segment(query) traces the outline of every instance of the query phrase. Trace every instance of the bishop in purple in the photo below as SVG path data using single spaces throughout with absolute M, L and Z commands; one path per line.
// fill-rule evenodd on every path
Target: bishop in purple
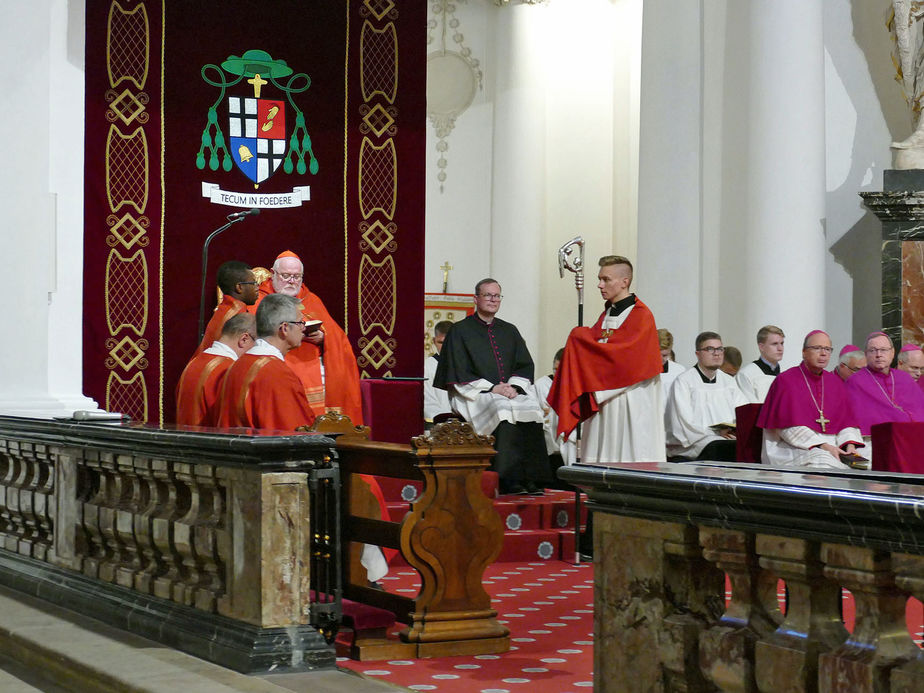
M 757 426 L 763 429 L 762 463 L 775 466 L 805 468 L 832 468 L 844 470 L 848 467 L 841 461 L 841 454 L 851 455 L 864 443 L 843 382 L 836 374 L 825 370 L 833 351 L 830 338 L 824 331 L 816 330 L 809 333 L 803 341 L 802 363 L 781 373 L 772 384 L 757 421 Z
M 867 338 L 865 350 L 867 365 L 847 381 L 847 389 L 863 435 L 869 437 L 871 427 L 876 424 L 886 422 L 924 421 L 924 394 L 908 373 L 890 367 L 894 354 L 894 348 L 888 336 L 881 332 L 874 332 Z

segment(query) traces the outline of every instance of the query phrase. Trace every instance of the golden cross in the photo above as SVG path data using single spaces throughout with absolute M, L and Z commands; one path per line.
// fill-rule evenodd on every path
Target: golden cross
M 819 411 L 820 415 L 815 421 L 820 424 L 822 433 L 825 433 L 826 431 L 825 425 L 831 421 L 825 418 L 823 412 Z
M 454 268 L 446 261 L 440 268 L 443 272 L 443 285 L 442 292 L 447 293 L 448 289 L 448 285 L 449 271 Z
M 255 98 L 259 98 L 261 93 L 261 89 L 263 85 L 268 84 L 268 81 L 262 79 L 260 74 L 256 73 L 252 79 L 248 79 L 247 82 L 252 85 L 253 85 Z

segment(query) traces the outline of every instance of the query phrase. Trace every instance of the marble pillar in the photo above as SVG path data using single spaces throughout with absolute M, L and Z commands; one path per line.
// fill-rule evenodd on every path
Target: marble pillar
M 924 191 L 924 170 L 885 170 L 883 176 L 883 191 L 861 193 L 865 206 L 879 218 L 882 224 L 881 266 L 882 270 L 882 327 L 896 345 L 909 341 L 921 344 L 924 340 Z
M 747 273 L 745 320 L 751 335 L 766 323 L 779 324 L 795 342 L 809 331 L 824 326 L 825 284 L 825 105 L 823 5 L 821 0 L 783 0 L 771 3 L 756 1 L 749 3 L 749 27 L 750 43 L 747 213 L 745 219 L 746 249 L 743 261 Z
M 0 342 L 0 413 L 43 418 L 71 414 L 76 409 L 95 409 L 95 404 L 81 395 L 81 253 L 72 251 L 82 243 L 82 158 L 73 153 L 82 151 L 82 115 L 83 103 L 82 70 L 76 70 L 67 51 L 69 27 L 82 26 L 82 5 L 68 14 L 68 0 L 38 0 L 9 7 L 0 30 L 0 54 L 20 68 L 2 73 L 0 84 L 5 97 L 0 107 L 0 121 L 11 136 L 4 149 L 4 165 L 0 177 L 0 200 L 3 206 L 3 251 L 0 255 L 0 272 L 8 284 L 3 308 L 7 337 Z M 76 117 L 78 123 L 73 141 L 60 142 L 58 125 Z M 61 267 L 57 261 L 59 247 L 69 248 Z M 71 78 L 65 89 L 60 82 L 66 74 Z

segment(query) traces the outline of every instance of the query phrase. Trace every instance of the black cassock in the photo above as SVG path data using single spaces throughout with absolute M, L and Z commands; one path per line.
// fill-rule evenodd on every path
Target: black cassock
M 515 326 L 498 318 L 487 324 L 476 315 L 471 315 L 452 326 L 445 338 L 433 386 L 452 392 L 452 385 L 465 385 L 484 379 L 493 385 L 508 381 L 513 377 L 521 377 L 533 383 L 534 365 L 524 340 Z M 501 421 L 493 431 L 497 453 L 491 465 L 500 476 L 502 492 L 520 486 L 541 485 L 551 481 L 541 422 L 517 422 Z

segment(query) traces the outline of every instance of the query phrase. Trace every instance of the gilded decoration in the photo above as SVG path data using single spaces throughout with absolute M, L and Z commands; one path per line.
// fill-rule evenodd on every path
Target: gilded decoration
M 397 135 L 399 113 L 394 104 L 397 97 L 398 67 L 397 7 L 393 0 L 364 0 L 359 12 L 364 18 L 359 38 L 360 92 L 363 101 L 358 108 L 360 132 L 363 136 L 358 153 L 358 199 L 361 218 L 358 225 L 360 258 L 357 285 L 359 326 L 363 336 L 358 341 L 359 354 L 357 361 L 363 377 L 381 377 L 389 374 L 397 362 L 395 356 L 397 343 L 393 336 L 396 318 L 396 267 L 393 255 L 398 249 L 398 226 L 394 221 L 398 191 L 397 155 L 394 139 Z
M 110 87 L 102 96 L 108 106 L 103 116 L 110 123 L 105 150 L 105 190 L 110 212 L 106 219 L 109 230 L 104 242 L 110 248 L 106 263 L 104 286 L 104 309 L 109 335 L 105 342 L 106 354 L 105 365 L 110 372 L 106 385 L 105 407 L 109 411 L 123 412 L 137 421 L 149 421 L 149 389 L 143 373 L 150 365 L 147 353 L 151 345 L 145 335 L 149 322 L 150 271 L 144 249 L 149 247 L 151 220 L 146 214 L 152 182 L 150 177 L 151 153 L 145 128 L 151 119 L 148 109 L 151 97 L 144 91 L 151 69 L 151 27 L 145 3 L 140 2 L 130 9 L 114 0 L 109 7 L 106 37 L 106 62 Z
M 107 260 L 105 282 L 105 296 L 106 318 L 110 334 L 115 335 L 121 330 L 128 329 L 140 336 L 145 332 L 148 319 L 148 295 L 149 287 L 147 262 L 143 251 L 139 249 L 130 258 L 123 257 L 116 249 L 112 249 Z
M 366 335 L 377 325 L 388 334 L 393 333 L 396 315 L 396 268 L 393 256 L 387 256 L 379 263 L 375 263 L 369 256 L 364 255 L 360 263 L 360 284 L 366 289 L 360 296 L 358 309 L 360 326 L 362 334 Z
M 150 40 L 149 22 L 145 6 L 142 2 L 128 12 L 117 2 L 113 2 L 110 7 L 107 30 L 107 66 L 110 86 L 114 88 L 125 80 L 133 83 L 139 90 L 143 89 L 147 79 L 150 60 Z
M 390 23 L 381 29 L 374 29 L 368 20 L 363 25 L 360 41 L 360 58 L 363 69 L 360 76 L 363 99 L 369 103 L 375 95 L 381 95 L 390 103 L 394 103 L 397 93 L 398 74 L 397 47 L 397 34 L 394 24 Z
M 146 384 L 140 371 L 127 379 L 121 377 L 114 372 L 110 372 L 106 387 L 106 399 L 105 410 L 126 413 L 131 412 L 132 418 L 141 421 L 148 421 L 148 396 Z
M 445 422 L 435 425 L 427 434 L 412 438 L 411 445 L 416 449 L 428 449 L 464 446 L 478 446 L 493 451 L 494 437 L 489 435 L 477 435 L 469 423 L 456 419 L 451 419 Z
M 107 139 L 105 156 L 106 168 L 106 192 L 110 208 L 114 213 L 124 206 L 130 205 L 140 214 L 144 213 L 148 200 L 149 182 L 148 159 L 149 155 L 147 139 L 143 130 L 140 126 L 130 134 L 125 136 L 112 124 Z
M 397 198 L 397 156 L 394 142 L 391 138 L 378 147 L 366 136 L 361 145 L 359 157 L 360 207 L 363 216 L 366 220 L 376 211 L 380 211 L 391 221 L 394 216 Z

